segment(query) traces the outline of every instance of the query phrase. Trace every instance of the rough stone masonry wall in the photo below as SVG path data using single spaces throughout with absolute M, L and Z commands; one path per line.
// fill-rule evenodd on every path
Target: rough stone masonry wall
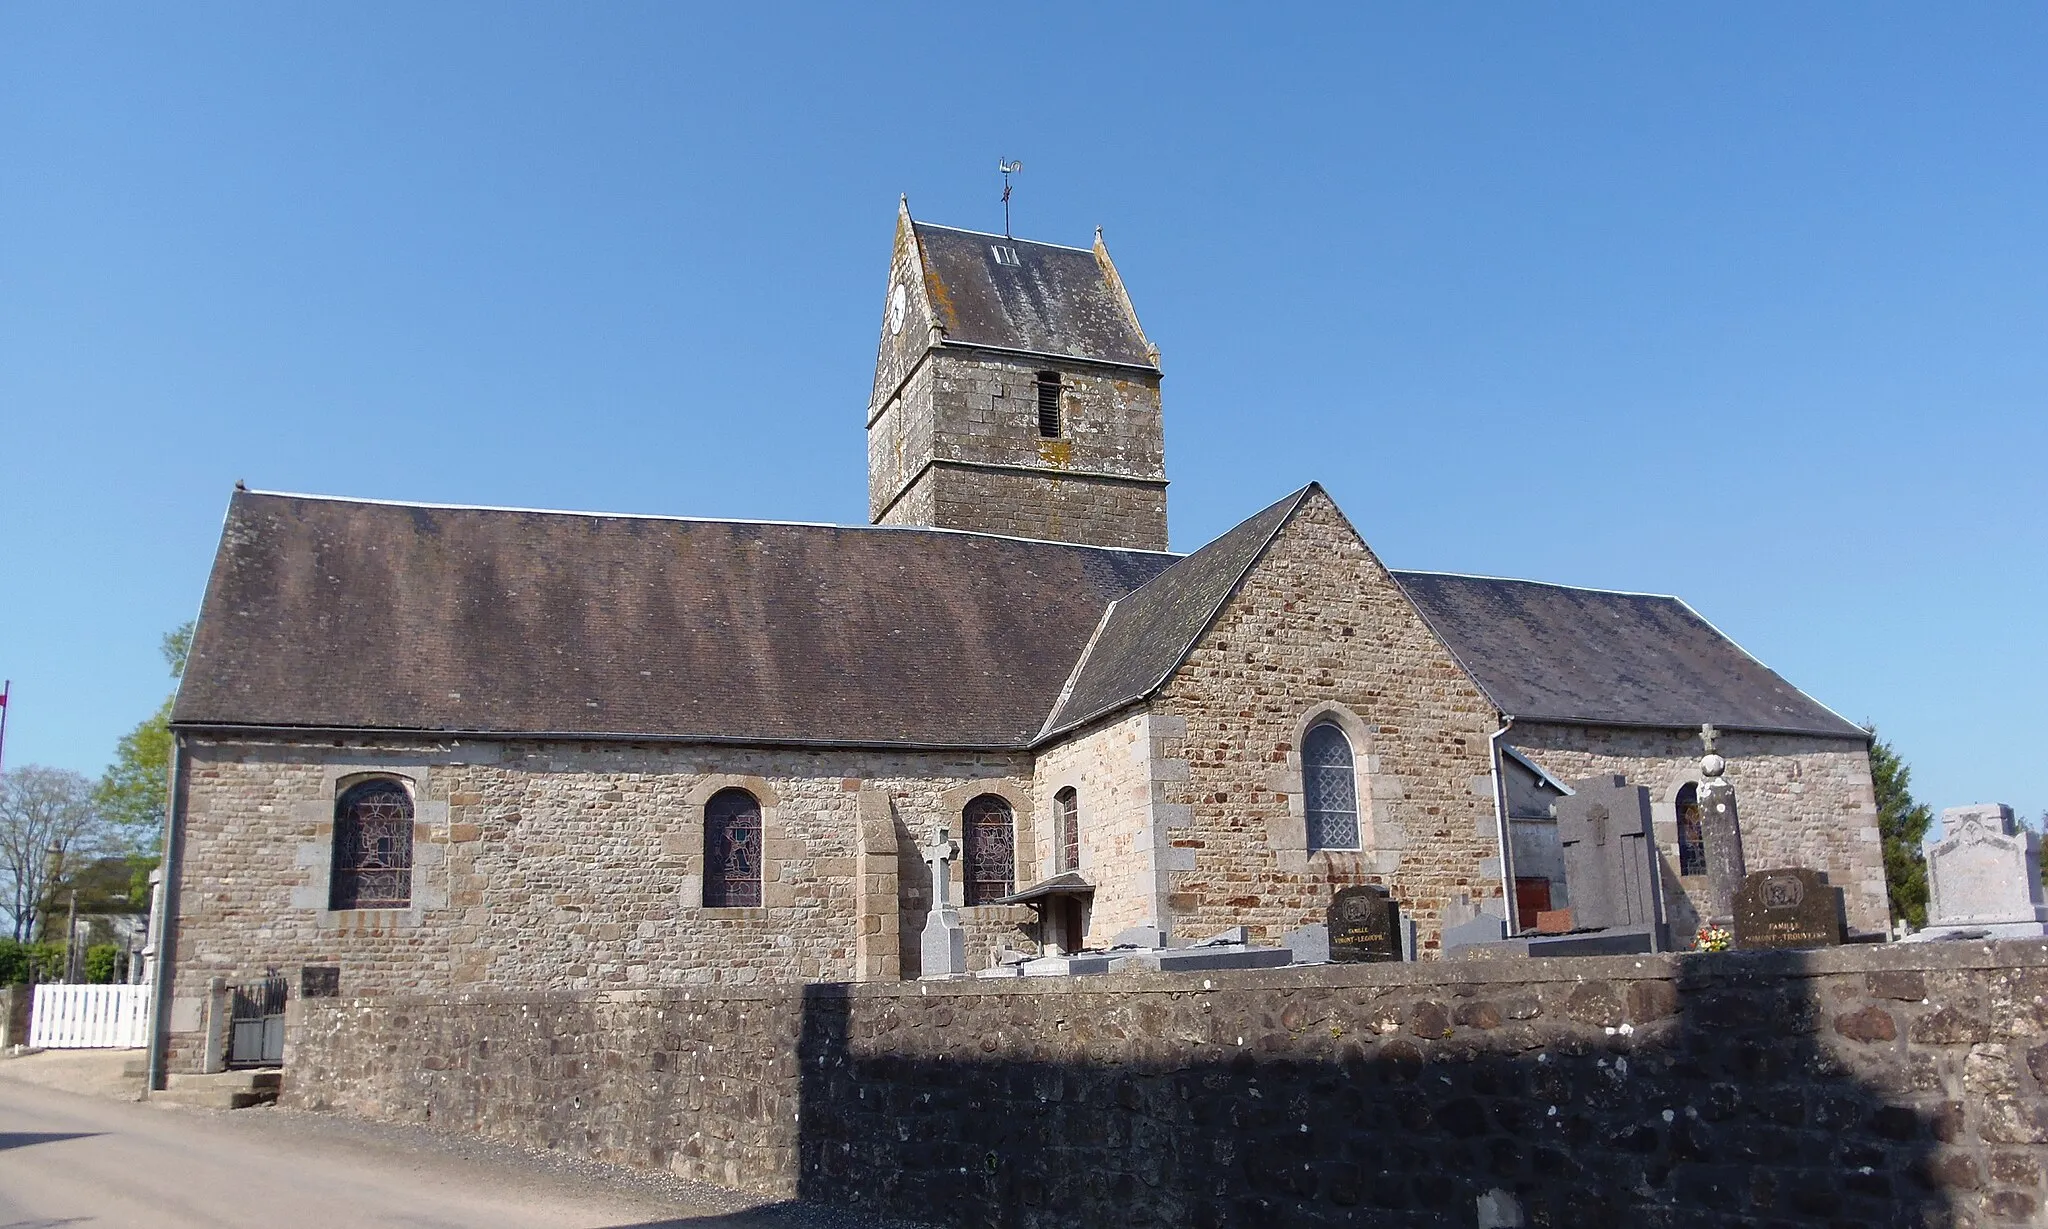
M 1167 545 L 1164 445 L 1158 376 L 1049 360 L 934 350 L 904 376 L 901 387 L 872 407 L 869 426 L 870 517 L 882 524 L 931 526 L 1158 551 Z M 1037 373 L 1055 369 L 1062 373 L 1062 435 L 1054 440 L 1038 433 Z
M 1329 498 L 1318 491 L 1289 522 L 1153 706 L 1160 717 L 1184 720 L 1186 734 L 1163 748 L 1159 808 L 1171 842 L 1173 930 L 1189 938 L 1244 923 L 1271 942 L 1290 929 L 1323 919 L 1334 887 L 1359 883 L 1384 883 L 1420 927 L 1423 948 L 1436 947 L 1444 907 L 1455 899 L 1499 899 L 1499 847 L 1489 755 L 1495 712 L 1427 627 Z M 1298 745 L 1311 719 L 1324 711 L 1339 717 L 1357 759 L 1362 850 L 1308 853 Z
M 1736 787 L 1746 865 L 1752 870 L 1805 866 L 1829 872 L 1831 884 L 1842 887 L 1851 930 L 1880 934 L 1889 927 L 1889 909 L 1867 745 L 1860 741 L 1738 731 L 1725 733 L 1718 744 L 1728 763 L 1726 778 Z M 1701 782 L 1699 738 L 1686 732 L 1516 723 L 1504 741 L 1565 782 L 1605 773 L 1620 773 L 1651 791 L 1658 842 L 1664 856 L 1666 893 L 1675 932 L 1687 936 L 1699 925 L 1695 894 L 1705 890 L 1705 876 L 1679 877 L 1675 801 L 1681 785 Z
M 1266 972 L 764 989 L 712 988 L 316 1004 L 291 1031 L 284 1099 L 299 1106 L 444 1126 L 780 1196 L 859 1206 L 946 1225 L 1056 1227 L 1080 1224 L 1627 1227 L 2039 1225 L 2048 1155 L 2048 943 L 1855 946 L 1826 951 L 1317 967 Z
M 471 988 L 566 989 L 855 978 L 873 868 L 861 865 L 862 791 L 885 793 L 897 834 L 900 940 L 913 956 L 928 902 L 929 877 L 916 851 L 943 822 L 958 836 L 961 805 L 978 793 L 996 789 L 1028 801 L 1029 758 L 1018 755 L 773 750 L 610 743 L 467 742 L 392 744 L 192 741 L 186 781 L 170 1027 L 171 1070 L 193 1070 L 203 1050 L 210 979 L 247 980 L 275 967 L 292 977 L 305 964 L 339 964 L 344 994 L 420 993 Z M 412 909 L 332 911 L 327 908 L 334 801 L 341 789 L 363 773 L 400 777 L 416 796 Z M 758 909 L 702 906 L 703 803 L 729 784 L 752 790 L 764 807 L 764 902 Z M 1016 932 L 1020 909 L 969 910 L 981 952 Z
M 1077 799 L 1081 873 L 1097 890 L 1086 916 L 1088 945 L 1107 946 L 1120 931 L 1142 925 L 1160 925 L 1164 911 L 1158 826 L 1155 822 L 1153 769 L 1159 719 L 1143 708 L 1085 731 L 1042 752 L 1036 762 L 1034 784 L 1038 825 L 1038 878 L 1059 873 L 1055 797 L 1064 788 L 1074 788 Z

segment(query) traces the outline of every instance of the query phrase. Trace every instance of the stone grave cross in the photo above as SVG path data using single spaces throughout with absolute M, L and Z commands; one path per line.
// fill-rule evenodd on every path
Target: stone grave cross
M 1706 749 L 1699 764 L 1704 781 L 1696 794 L 1701 813 L 1709 882 L 1702 911 L 1703 920 L 1722 927 L 1733 925 L 1735 900 L 1747 876 L 1734 787 L 1723 778 L 1727 762 L 1716 750 L 1720 733 L 1710 722 L 1702 726 L 1699 735 Z
M 948 868 L 959 856 L 960 851 L 957 842 L 951 840 L 947 829 L 941 826 L 932 842 L 922 848 L 921 852 L 926 863 L 932 867 L 934 909 L 947 909 L 951 907 Z
M 960 857 L 960 847 L 942 826 L 931 843 L 921 848 L 920 853 L 932 869 L 932 903 L 920 940 L 921 978 L 935 978 L 959 975 L 966 973 L 965 934 L 950 898 L 948 869 L 950 864 Z

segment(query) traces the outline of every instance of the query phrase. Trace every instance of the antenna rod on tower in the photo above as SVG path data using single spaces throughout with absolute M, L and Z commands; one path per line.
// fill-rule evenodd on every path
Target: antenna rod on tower
M 1004 177 L 1004 186 L 1002 196 L 1004 211 L 1004 233 L 1006 238 L 1012 238 L 1010 211 L 1011 187 L 1010 176 L 1014 173 L 1021 171 L 1023 164 L 1019 161 L 999 159 L 999 169 Z

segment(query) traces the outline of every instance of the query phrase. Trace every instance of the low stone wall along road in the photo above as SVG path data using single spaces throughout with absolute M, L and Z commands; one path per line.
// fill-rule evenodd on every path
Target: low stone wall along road
M 876 1224 L 827 1211 L 752 1200 L 726 1192 L 420 1129 L 375 1125 L 339 1116 L 270 1109 L 219 1112 L 164 1108 L 68 1092 L 11 1079 L 10 1062 L 0 1062 L 0 1228 L 25 1229 L 53 1226 L 250 1229 L 398 1226 L 495 1229 L 855 1229 Z

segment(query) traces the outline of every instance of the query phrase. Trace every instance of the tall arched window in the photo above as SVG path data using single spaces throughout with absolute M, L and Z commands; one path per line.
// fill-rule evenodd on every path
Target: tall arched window
M 1011 808 L 1003 798 L 993 795 L 982 795 L 969 802 L 963 811 L 963 895 L 966 906 L 984 904 L 1008 895 L 1014 890 L 1014 826 Z
M 1056 871 L 1069 872 L 1079 869 L 1078 797 L 1076 789 L 1068 786 L 1055 794 L 1056 836 L 1059 844 Z
M 1357 790 L 1352 748 L 1341 730 L 1332 723 L 1315 724 L 1303 739 L 1302 756 L 1308 851 L 1328 849 L 1353 850 L 1360 848 Z
M 741 788 L 722 790 L 711 798 L 705 807 L 703 900 L 705 907 L 759 907 L 762 901 L 762 819 L 760 805 L 754 796 Z
M 1702 809 L 1698 802 L 1696 783 L 1688 782 L 1680 788 L 1676 799 L 1679 870 L 1680 875 L 1697 875 L 1707 873 Z
M 333 834 L 329 908 L 337 910 L 409 907 L 410 903 L 414 809 L 407 788 L 396 780 L 375 779 L 352 786 L 337 799 Z

